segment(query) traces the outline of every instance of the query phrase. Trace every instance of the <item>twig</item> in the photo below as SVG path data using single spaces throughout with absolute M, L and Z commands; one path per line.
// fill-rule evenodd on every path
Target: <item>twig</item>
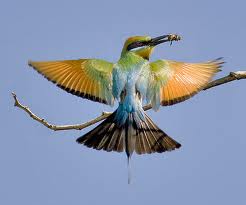
M 203 90 L 206 90 L 216 86 L 230 82 L 235 80 L 246 79 L 246 71 L 239 71 L 235 72 L 230 72 L 230 74 L 229 75 L 219 79 L 213 81 L 208 84 Z
M 32 112 L 28 107 L 21 104 L 18 99 L 15 93 L 11 93 L 15 101 L 14 107 L 15 106 L 23 110 L 30 115 L 30 117 L 39 122 L 48 128 L 55 131 L 66 130 L 70 130 L 74 129 L 77 130 L 81 130 L 105 119 L 113 113 L 109 112 L 102 112 L 102 114 L 98 117 L 92 120 L 82 124 L 68 125 L 55 125 L 51 124 L 44 119 L 39 117 Z M 213 81 L 208 84 L 203 90 L 205 90 L 236 80 L 246 79 L 246 71 L 238 71 L 236 72 L 232 72 L 228 75 L 219 79 Z M 146 111 L 152 108 L 152 107 L 149 103 L 142 108 Z
M 80 130 L 92 125 L 108 117 L 111 113 L 112 112 L 104 112 L 98 117 L 88 122 L 82 124 L 68 125 L 54 125 L 49 123 L 44 119 L 39 117 L 32 112 L 28 107 L 21 104 L 18 99 L 15 93 L 12 93 L 13 99 L 14 97 L 15 102 L 14 106 L 15 106 L 23 110 L 30 115 L 30 117 L 39 122 L 48 128 L 55 131 L 66 130 L 72 130 L 70 129 Z

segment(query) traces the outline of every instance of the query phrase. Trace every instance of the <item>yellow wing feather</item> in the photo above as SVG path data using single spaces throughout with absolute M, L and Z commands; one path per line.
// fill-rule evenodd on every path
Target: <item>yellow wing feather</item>
M 112 105 L 114 100 L 112 93 L 112 74 L 113 64 L 106 61 L 94 59 L 80 59 L 78 60 L 50 61 L 44 62 L 39 62 L 29 61 L 28 64 L 40 73 L 49 80 L 51 81 L 61 88 L 72 94 L 98 102 Z
M 150 64 L 151 66 L 152 73 L 158 81 L 154 83 L 160 83 L 159 89 L 155 91 L 158 92 L 159 96 L 160 104 L 164 106 L 171 105 L 181 102 L 193 96 L 198 92 L 204 88 L 212 78 L 220 69 L 219 69 L 223 63 L 220 58 L 215 60 L 202 63 L 188 63 L 165 60 L 157 61 Z M 151 102 L 155 105 L 156 105 L 156 102 Z

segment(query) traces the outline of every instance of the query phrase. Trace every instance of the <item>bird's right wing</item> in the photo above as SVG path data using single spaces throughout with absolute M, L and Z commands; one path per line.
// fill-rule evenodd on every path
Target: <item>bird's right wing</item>
M 80 97 L 89 99 L 93 101 L 100 102 L 106 104 L 113 105 L 114 99 L 112 93 L 112 75 L 113 63 L 108 62 L 103 60 L 93 59 L 81 59 L 77 60 L 71 60 L 55 61 L 39 62 L 29 61 L 28 64 L 40 73 L 49 80 L 56 84 L 59 87 L 63 89 L 72 94 L 76 95 Z
M 183 101 L 193 96 L 198 92 L 203 89 L 212 78 L 220 69 L 219 69 L 223 63 L 220 58 L 215 60 L 202 63 L 187 63 L 168 60 L 160 60 L 150 63 L 151 80 L 150 80 L 148 93 L 147 94 L 147 98 L 155 109 L 158 109 L 159 105 L 167 106 L 168 105 L 172 105 Z

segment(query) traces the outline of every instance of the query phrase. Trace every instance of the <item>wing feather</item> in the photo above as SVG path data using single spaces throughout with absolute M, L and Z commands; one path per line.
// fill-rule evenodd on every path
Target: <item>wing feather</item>
M 168 60 L 160 60 L 150 63 L 151 78 L 149 87 L 147 92 L 152 94 L 147 95 L 152 97 L 149 100 L 154 108 L 159 103 L 164 106 L 171 105 L 181 102 L 193 96 L 201 90 L 206 86 L 215 74 L 221 69 L 218 69 L 222 66 L 223 62 L 220 57 L 216 60 L 203 63 L 187 63 Z M 160 99 L 160 102 L 156 102 L 156 99 Z M 159 98 L 155 97 L 159 95 Z
M 38 62 L 30 61 L 27 63 L 46 78 L 54 83 L 59 87 L 65 90 L 70 93 L 78 96 L 84 98 L 103 103 L 112 105 L 114 100 L 112 93 L 112 74 L 113 64 L 109 62 L 103 60 L 93 59 L 81 59 L 77 60 L 52 61 L 42 62 Z

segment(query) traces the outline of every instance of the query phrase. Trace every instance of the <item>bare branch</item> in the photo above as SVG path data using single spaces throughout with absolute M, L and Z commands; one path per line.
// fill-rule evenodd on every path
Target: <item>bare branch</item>
M 203 90 L 206 90 L 216 86 L 230 82 L 235 80 L 246 79 L 246 71 L 239 71 L 235 72 L 230 72 L 230 74 L 229 75 L 219 79 L 213 81 L 208 84 Z
M 82 124 L 68 125 L 55 125 L 51 124 L 44 119 L 39 117 L 32 112 L 28 107 L 21 104 L 18 99 L 15 93 L 12 93 L 12 94 L 15 101 L 14 107 L 15 106 L 23 110 L 28 114 L 30 115 L 30 117 L 42 124 L 48 128 L 55 131 L 66 130 L 81 130 L 92 125 L 105 119 L 113 113 L 110 112 L 102 112 L 102 114 L 98 117 L 90 121 L 86 122 Z M 219 79 L 213 81 L 208 84 L 207 85 L 203 90 L 205 90 L 236 80 L 246 79 L 246 71 L 239 71 L 235 72 L 232 72 L 228 75 Z M 149 104 L 142 107 L 145 111 L 150 109 L 153 107 Z
M 18 99 L 15 93 L 12 93 L 13 99 L 14 97 L 15 102 L 14 106 L 15 106 L 23 110 L 30 115 L 30 117 L 39 122 L 48 128 L 55 131 L 66 130 L 73 130 L 71 129 L 79 130 L 83 129 L 96 123 L 103 120 L 104 119 L 108 117 L 111 113 L 112 112 L 104 112 L 98 117 L 92 120 L 82 124 L 68 125 L 54 125 L 49 123 L 44 119 L 39 117 L 32 112 L 28 107 L 21 104 Z

